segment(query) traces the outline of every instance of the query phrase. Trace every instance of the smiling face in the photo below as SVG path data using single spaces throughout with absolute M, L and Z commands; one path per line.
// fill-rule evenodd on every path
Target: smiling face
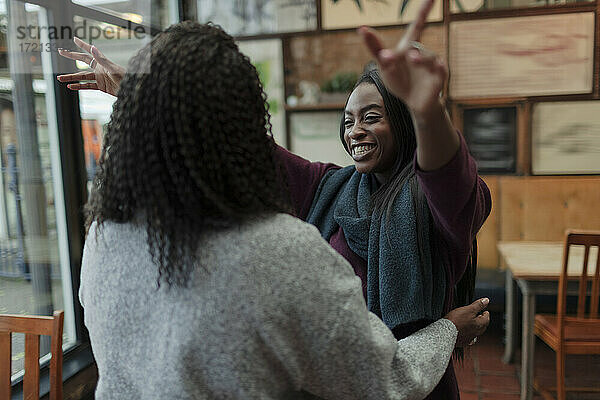
M 361 173 L 377 173 L 379 179 L 389 176 L 396 160 L 398 152 L 397 147 L 384 106 L 382 97 L 374 84 L 365 82 L 356 87 L 350 96 L 344 112 L 343 132 L 343 140 L 354 161 L 356 170 Z

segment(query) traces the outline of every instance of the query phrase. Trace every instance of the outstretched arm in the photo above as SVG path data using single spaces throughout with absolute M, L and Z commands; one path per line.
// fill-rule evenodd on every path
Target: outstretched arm
M 458 135 L 450 120 L 440 95 L 443 86 L 448 76 L 448 70 L 445 62 L 434 53 L 426 49 L 418 42 L 424 29 L 427 17 L 433 4 L 433 0 L 425 0 L 422 4 L 415 20 L 395 48 L 385 48 L 381 39 L 375 30 L 363 26 L 359 31 L 367 47 L 377 62 L 386 87 L 406 104 L 411 111 L 415 127 L 417 144 L 417 161 L 420 168 L 425 171 L 435 170 L 449 162 L 456 153 L 460 144 Z

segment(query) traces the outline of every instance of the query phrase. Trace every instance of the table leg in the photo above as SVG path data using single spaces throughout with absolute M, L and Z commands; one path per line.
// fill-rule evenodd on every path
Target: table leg
M 505 349 L 503 357 L 503 363 L 512 363 L 514 360 L 514 356 L 516 344 L 516 324 L 518 315 L 517 310 L 517 296 L 516 283 L 510 270 L 506 268 L 505 293 Z
M 536 302 L 535 294 L 530 291 L 527 282 L 523 280 L 518 280 L 523 296 L 522 337 L 521 362 L 521 400 L 531 400 L 533 391 L 534 359 L 535 340 L 534 329 L 534 325 Z

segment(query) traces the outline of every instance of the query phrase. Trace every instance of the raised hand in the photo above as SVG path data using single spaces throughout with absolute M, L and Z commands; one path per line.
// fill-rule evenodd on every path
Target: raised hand
M 388 89 L 395 95 L 404 101 L 416 117 L 427 117 L 436 106 L 439 110 L 439 94 L 448 76 L 447 64 L 434 53 L 424 48 L 419 41 L 425 26 L 427 17 L 432 7 L 434 0 L 424 0 L 415 19 L 409 26 L 407 31 L 395 48 L 385 48 L 381 39 L 375 30 L 363 26 L 359 30 L 367 47 L 372 55 L 378 62 L 382 78 Z
M 488 326 L 490 321 L 490 316 L 488 311 L 484 311 L 489 303 L 489 299 L 485 298 L 477 300 L 471 304 L 463 307 L 457 308 L 449 312 L 445 317 L 447 319 L 454 323 L 458 330 L 457 347 L 462 347 L 469 344 L 474 344 L 476 341 L 478 336 L 484 333 Z
M 76 37 L 74 39 L 75 44 L 85 52 L 74 52 L 62 49 L 58 51 L 60 55 L 70 59 L 81 61 L 89 65 L 92 70 L 75 73 L 60 75 L 56 78 L 61 82 L 74 82 L 66 86 L 73 90 L 99 90 L 112 95 L 116 96 L 121 82 L 126 72 L 125 68 L 113 62 L 107 58 L 95 47 Z M 81 81 L 89 81 L 82 84 Z

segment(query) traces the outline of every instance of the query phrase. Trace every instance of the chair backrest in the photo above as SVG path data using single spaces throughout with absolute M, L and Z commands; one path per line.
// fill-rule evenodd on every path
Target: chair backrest
M 561 273 L 557 303 L 557 312 L 559 320 L 559 327 L 562 326 L 566 312 L 566 302 L 568 279 L 569 275 L 573 279 L 573 272 L 569 273 L 569 256 L 572 246 L 584 246 L 584 252 L 583 263 L 579 277 L 579 284 L 577 314 L 577 318 L 586 318 L 586 304 L 588 289 L 588 283 L 590 279 L 592 280 L 589 312 L 587 318 L 597 319 L 598 315 L 600 286 L 600 231 L 583 231 L 567 230 L 566 235 L 563 257 L 563 268 Z M 590 260 L 590 249 L 593 247 L 598 247 L 598 251 L 596 256 L 596 260 Z M 595 270 L 591 271 L 588 270 L 588 263 L 595 265 Z
M 39 381 L 40 335 L 47 335 L 51 337 L 50 386 L 50 400 L 62 400 L 62 342 L 64 311 L 55 311 L 53 317 L 44 316 L 0 315 L 0 399 L 10 399 L 11 395 L 11 333 L 25 333 L 25 372 L 23 380 L 23 391 L 24 399 L 39 399 Z

